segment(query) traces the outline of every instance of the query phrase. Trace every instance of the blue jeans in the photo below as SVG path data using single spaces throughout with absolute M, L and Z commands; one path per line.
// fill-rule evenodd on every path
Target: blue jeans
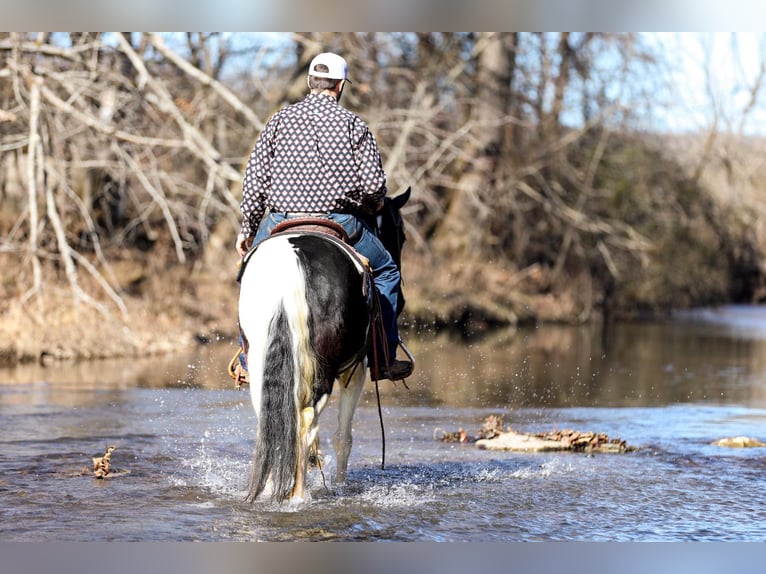
M 380 295 L 381 319 L 386 333 L 389 362 L 394 360 L 399 342 L 398 328 L 396 311 L 399 297 L 400 271 L 392 257 L 369 226 L 352 214 L 332 213 L 326 215 L 344 228 L 349 237 L 349 242 L 355 249 L 369 260 L 376 287 Z M 289 213 L 268 213 L 262 220 L 252 244 L 256 245 L 268 237 L 275 226 L 289 217 Z M 382 345 L 379 343 L 377 351 L 379 358 L 384 358 Z

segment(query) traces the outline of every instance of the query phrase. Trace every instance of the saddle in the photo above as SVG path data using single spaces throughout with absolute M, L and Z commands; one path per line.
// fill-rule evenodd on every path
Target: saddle
M 368 259 L 357 251 L 349 242 L 349 236 L 343 227 L 335 221 L 324 217 L 308 215 L 304 217 L 299 217 L 283 220 L 272 229 L 270 237 L 284 233 L 302 233 L 326 236 L 343 250 L 349 258 L 353 261 L 359 272 L 365 278 L 364 287 L 366 297 L 370 292 L 372 277 Z M 258 246 L 253 246 L 244 257 L 240 263 L 240 267 L 236 280 L 240 281 L 246 265 Z
M 349 239 L 348 235 L 344 228 L 336 222 L 330 219 L 319 217 L 306 216 L 297 218 L 286 219 L 275 226 L 271 233 L 273 235 L 289 230 L 296 231 L 298 230 L 328 234 L 347 244 Z

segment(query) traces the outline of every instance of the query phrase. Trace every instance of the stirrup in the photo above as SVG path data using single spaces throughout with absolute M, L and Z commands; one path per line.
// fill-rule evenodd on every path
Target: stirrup
M 398 346 L 401 347 L 404 352 L 411 363 L 413 367 L 413 371 L 414 373 L 414 368 L 416 363 L 414 357 L 404 343 L 400 338 L 398 342 Z
M 243 369 L 242 365 L 239 359 L 242 350 L 240 347 L 236 352 L 228 365 L 227 371 L 229 376 L 235 381 L 237 390 L 244 385 L 250 384 L 247 371 Z
M 405 388 L 408 388 L 404 381 L 407 377 L 411 376 L 414 371 L 416 362 L 413 355 L 400 338 L 397 345 L 402 348 L 408 359 L 409 367 L 406 372 L 398 373 L 392 373 L 391 370 L 396 363 L 405 364 L 405 361 L 396 360 L 390 365 L 371 365 L 370 370 L 370 375 L 373 380 L 382 380 L 386 379 L 394 381 L 400 381 L 404 384 Z

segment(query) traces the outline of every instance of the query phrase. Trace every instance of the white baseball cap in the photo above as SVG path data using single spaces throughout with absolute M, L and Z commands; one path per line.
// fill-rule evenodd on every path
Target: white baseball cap
M 326 52 L 315 56 L 310 64 L 308 74 L 312 76 L 341 80 L 346 80 L 350 82 L 347 77 L 348 66 L 346 60 L 342 57 L 334 53 Z M 320 72 L 315 69 L 318 64 L 323 64 L 328 68 L 328 72 Z

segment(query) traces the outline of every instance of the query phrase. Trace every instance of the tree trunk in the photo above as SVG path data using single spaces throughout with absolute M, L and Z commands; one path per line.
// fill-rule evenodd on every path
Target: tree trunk
M 473 89 L 471 116 L 473 140 L 467 152 L 468 161 L 457 167 L 456 183 L 450 196 L 445 216 L 435 235 L 433 251 L 442 256 L 471 256 L 479 251 L 485 234 L 484 222 L 492 212 L 494 206 L 486 201 L 495 195 L 498 171 L 506 145 L 507 112 L 511 98 L 511 87 L 515 50 L 515 34 L 482 33 L 477 40 L 476 73 Z

